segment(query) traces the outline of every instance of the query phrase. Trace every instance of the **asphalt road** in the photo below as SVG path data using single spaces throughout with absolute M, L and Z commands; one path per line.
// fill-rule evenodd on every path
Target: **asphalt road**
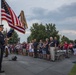
M 15 56 L 13 54 L 11 55 L 9 55 L 9 57 L 3 59 L 3 65 L 2 63 L 3 67 L 4 71 L 5 69 L 5 73 L 0 73 L 0 75 L 68 75 L 68 74 L 72 68 L 74 64 L 75 63 L 71 63 L 76 59 L 76 56 L 72 56 L 68 59 L 64 58 L 66 59 L 56 61 L 54 62 L 49 61 L 37 58 L 30 57 L 28 56 L 16 55 L 18 59 L 16 60 L 18 61 L 10 61 L 12 56 Z

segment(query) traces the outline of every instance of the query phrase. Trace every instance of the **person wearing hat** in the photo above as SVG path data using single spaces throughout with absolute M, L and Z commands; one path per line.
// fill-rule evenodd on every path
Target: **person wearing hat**
M 5 46 L 4 45 L 5 43 L 4 38 L 4 34 L 3 36 L 2 32 L 4 28 L 3 26 L 5 25 L 0 25 L 0 73 L 4 73 L 4 71 L 2 69 L 2 64 L 3 54 Z

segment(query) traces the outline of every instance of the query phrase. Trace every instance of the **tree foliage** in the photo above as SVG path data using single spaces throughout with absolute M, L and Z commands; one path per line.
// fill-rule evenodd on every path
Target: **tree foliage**
M 70 42 L 73 43 L 73 40 L 71 40 L 67 37 L 63 35 L 61 39 L 61 43 L 64 43 L 66 40 L 69 44 Z
M 16 31 L 15 30 L 12 36 L 8 41 L 9 44 L 14 44 L 18 43 L 19 39 L 18 35 Z
M 59 35 L 57 30 L 56 29 L 55 24 L 51 24 L 53 23 L 44 25 L 41 23 L 42 24 L 34 23 L 30 29 L 31 33 L 32 34 L 28 37 L 28 41 L 29 41 L 36 38 L 38 42 L 40 39 L 45 40 L 47 38 L 51 37 L 49 36 L 56 37 L 54 36 L 58 37 L 59 40 Z
M 63 35 L 61 39 L 61 42 L 64 43 L 65 41 L 69 42 L 69 38 L 67 38 L 67 37 Z

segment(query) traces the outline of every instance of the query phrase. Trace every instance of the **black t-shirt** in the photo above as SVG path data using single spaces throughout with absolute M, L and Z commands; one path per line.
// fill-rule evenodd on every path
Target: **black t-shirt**
M 50 43 L 50 47 L 55 47 L 55 43 L 58 48 L 59 42 L 58 40 L 53 40 L 51 41 L 50 41 L 49 45 Z
M 59 45 L 59 41 L 58 40 L 54 40 L 54 41 L 56 45 L 57 48 Z
M 50 46 L 51 47 L 55 47 L 55 41 L 53 40 L 49 42 Z
M 37 49 L 38 43 L 36 42 L 33 43 L 34 49 Z
M 43 43 L 39 43 L 39 48 L 42 49 L 43 45 Z
M 46 49 L 48 50 L 49 45 L 49 41 L 46 45 Z
M 76 44 L 72 47 L 75 48 L 76 48 Z

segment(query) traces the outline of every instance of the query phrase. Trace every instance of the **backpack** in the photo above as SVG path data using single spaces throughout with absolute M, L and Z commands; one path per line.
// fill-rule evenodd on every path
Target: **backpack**
M 17 56 L 13 56 L 12 59 L 13 61 L 17 61 Z

